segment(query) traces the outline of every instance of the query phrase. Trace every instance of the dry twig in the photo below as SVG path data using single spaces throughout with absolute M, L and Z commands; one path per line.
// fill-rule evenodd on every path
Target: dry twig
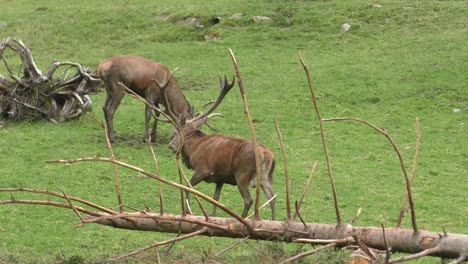
M 253 148 L 255 152 L 256 172 L 257 183 L 261 183 L 261 174 L 262 176 L 260 162 L 258 151 L 256 147 L 256 135 L 253 122 L 249 111 L 247 98 L 245 92 L 242 79 L 237 61 L 231 49 L 229 49 L 229 52 L 234 65 L 235 70 L 237 75 L 239 89 L 240 89 L 241 96 L 243 100 L 244 106 L 244 112 L 248 121 L 249 126 L 251 135 Z M 259 212 L 260 200 L 260 184 L 257 184 L 256 189 L 255 209 L 254 220 L 260 220 Z
M 319 107 L 313 87 L 311 78 L 309 70 L 303 59 L 301 55 L 298 56 L 306 74 L 308 85 L 310 90 L 313 103 L 319 123 L 320 131 L 324 153 L 326 159 L 328 175 L 329 175 L 331 183 L 335 209 L 337 221 L 338 225 L 342 223 L 341 218 L 341 214 L 339 209 L 337 192 L 336 189 L 335 182 L 332 169 L 330 157 L 328 153 L 328 150 L 326 142 L 324 129 L 323 122 L 324 120 L 322 119 Z

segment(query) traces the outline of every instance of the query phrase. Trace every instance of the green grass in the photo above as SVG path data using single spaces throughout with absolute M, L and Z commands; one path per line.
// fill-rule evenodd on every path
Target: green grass
M 0 38 L 19 37 L 29 46 L 40 68 L 45 71 L 53 60 L 74 61 L 92 68 L 109 56 L 120 54 L 138 54 L 163 63 L 172 69 L 179 67 L 176 77 L 188 99 L 198 110 L 217 95 L 218 76 L 235 74 L 227 48 L 234 51 L 240 66 L 259 140 L 273 150 L 277 158 L 274 189 L 278 194 L 278 219 L 286 217 L 283 168 L 279 145 L 272 119 L 277 118 L 285 139 L 294 201 L 301 194 L 312 164 L 318 160 L 319 166 L 302 212 L 307 222 L 332 223 L 336 221 L 317 123 L 304 73 L 298 59 L 298 53 L 302 54 L 310 69 L 323 117 L 353 116 L 367 120 L 388 131 L 401 149 L 407 169 L 411 171 L 415 140 L 415 118 L 420 117 L 422 142 L 414 193 L 419 227 L 431 230 L 468 234 L 467 214 L 468 164 L 466 132 L 468 105 L 467 71 L 468 67 L 468 9 L 465 1 L 381 1 L 382 8 L 374 6 L 375 1 L 142 1 L 42 1 L 0 0 L 0 20 L 8 24 L 0 29 Z M 46 164 L 45 160 L 109 155 L 100 126 L 91 117 L 85 116 L 79 120 L 55 125 L 39 121 L 12 123 L 2 121 L 0 131 L 0 187 L 31 187 L 65 192 L 116 209 L 117 203 L 113 188 L 112 166 L 108 164 L 88 163 L 69 165 Z M 0 208 L 0 263 L 97 262 L 105 257 L 129 251 L 175 235 L 118 230 L 96 225 L 77 228 L 79 221 L 73 212 L 47 207 L 3 204 Z M 404 192 L 404 181 L 396 155 L 384 137 L 361 125 L 343 122 L 325 124 L 326 133 L 344 222 L 350 220 L 361 206 L 363 211 L 357 222 L 357 226 L 394 226 Z M 266 251 L 287 256 L 306 247 L 252 241 L 218 259 L 213 254 L 236 242 L 228 239 L 212 238 L 196 238 L 176 244 L 166 262 L 177 258 L 196 263 L 209 258 L 231 263 L 261 260 Z M 143 105 L 127 97 L 115 114 L 115 129 L 121 138 L 113 147 L 118 159 L 152 171 L 153 163 L 147 146 L 141 143 L 143 128 Z M 124 168 L 119 172 L 125 205 L 158 210 L 157 183 Z M 226 116 L 211 122 L 222 134 L 250 138 L 239 92 L 232 91 L 217 110 Z M 159 140 L 155 146 L 162 176 L 178 181 L 174 157 L 167 146 L 170 129 L 169 125 L 159 125 Z M 243 205 L 237 189 L 226 187 L 220 201 L 240 212 Z M 176 22 L 194 15 L 206 23 L 214 15 L 222 17 L 221 23 L 197 29 Z M 166 208 L 169 213 L 179 213 L 178 191 L 164 186 Z M 92 95 L 94 105 L 93 114 L 103 120 L 102 107 L 105 93 Z M 271 16 L 275 22 L 268 24 L 255 24 L 249 18 L 255 15 Z M 129 264 L 155 260 L 155 252 L 130 260 Z M 196 188 L 209 194 L 215 190 L 213 185 L 201 184 Z M 346 22 L 352 25 L 350 32 L 340 33 L 340 25 Z M 220 36 L 218 41 L 203 41 L 204 35 Z M 244 13 L 243 18 L 237 21 L 229 18 L 234 13 Z M 415 263 L 438 263 L 436 259 L 426 258 Z M 268 208 L 261 214 L 268 219 L 271 213 Z M 11 194 L 0 194 L 0 199 L 9 199 Z M 14 194 L 18 198 L 30 198 L 35 196 Z M 410 228 L 409 218 L 405 218 L 404 226 Z M 322 263 L 331 263 L 321 254 Z

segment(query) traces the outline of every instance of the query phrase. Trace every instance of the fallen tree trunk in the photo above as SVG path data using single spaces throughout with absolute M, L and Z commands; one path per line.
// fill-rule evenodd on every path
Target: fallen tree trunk
M 348 224 L 340 225 L 312 223 L 289 222 L 264 220 L 258 221 L 246 220 L 253 228 L 253 232 L 249 231 L 247 227 L 234 218 L 211 217 L 207 220 L 202 216 L 188 215 L 182 216 L 166 214 L 162 215 L 149 213 L 128 213 L 118 216 L 88 217 L 84 222 L 94 222 L 116 228 L 145 231 L 150 231 L 189 234 L 206 228 L 206 232 L 200 235 L 221 237 L 240 238 L 250 237 L 249 239 L 314 244 L 320 244 L 337 243 L 338 248 L 357 244 L 353 237 L 355 237 L 371 248 L 385 250 L 387 246 L 396 252 L 409 253 L 413 254 L 427 250 L 432 251 L 427 255 L 445 258 L 457 258 L 462 255 L 468 255 L 468 235 L 445 233 L 439 233 L 421 230 L 416 233 L 409 229 L 393 228 L 385 229 L 385 239 L 382 228 L 372 227 L 354 227 Z

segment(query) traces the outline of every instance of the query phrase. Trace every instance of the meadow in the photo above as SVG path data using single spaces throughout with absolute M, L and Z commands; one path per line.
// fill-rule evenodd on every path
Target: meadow
M 218 94 L 219 76 L 236 74 L 227 49 L 232 49 L 239 63 L 258 139 L 275 153 L 277 162 L 273 186 L 277 194 L 277 219 L 286 218 L 284 167 L 273 119 L 277 119 L 285 141 L 293 201 L 300 196 L 315 160 L 319 165 L 302 211 L 305 222 L 336 223 L 336 218 L 317 119 L 298 54 L 302 55 L 310 70 L 323 117 L 359 117 L 385 129 L 400 147 L 407 170 L 411 171 L 415 149 L 415 120 L 419 117 L 421 128 L 421 147 L 414 187 L 417 220 L 420 228 L 435 231 L 468 234 L 468 148 L 466 127 L 468 122 L 468 7 L 465 1 L 376 1 L 372 0 L 336 1 L 222 0 L 218 1 L 148 0 L 128 1 L 0 0 L 0 39 L 17 36 L 30 48 L 39 67 L 45 71 L 54 60 L 76 62 L 93 69 L 103 60 L 113 55 L 132 54 L 143 56 L 177 69 L 175 76 L 189 102 L 199 111 Z M 47 160 L 109 155 L 102 128 L 91 116 L 85 115 L 77 120 L 56 124 L 36 120 L 14 123 L 0 119 L 0 188 L 25 187 L 64 192 L 114 209 L 118 208 L 113 183 L 113 167 L 108 163 L 48 164 Z M 107 257 L 130 251 L 176 235 L 120 230 L 93 224 L 79 227 L 79 220 L 72 210 L 26 205 L 0 205 L 0 263 L 98 263 Z M 385 137 L 360 124 L 347 122 L 325 123 L 325 131 L 332 163 L 343 221 L 348 222 L 362 208 L 355 226 L 395 226 L 405 190 L 404 180 L 397 157 Z M 163 263 L 201 263 L 210 259 L 225 263 L 273 262 L 307 248 L 303 246 L 257 241 L 251 241 L 219 257 L 213 255 L 233 244 L 236 240 L 217 238 L 194 238 L 174 245 L 169 253 L 161 255 Z M 118 136 L 113 148 L 117 159 L 154 172 L 153 159 L 143 139 L 144 105 L 127 96 L 115 114 L 114 127 Z M 156 182 L 130 170 L 118 169 L 124 204 L 133 208 L 159 210 L 158 186 Z M 226 117 L 210 122 L 221 133 L 232 136 L 251 138 L 239 91 L 234 88 L 217 110 Z M 161 176 L 178 182 L 177 169 L 173 154 L 168 146 L 171 126 L 160 123 L 155 148 Z M 225 186 L 220 201 L 240 213 L 244 205 L 236 187 Z M 164 185 L 165 207 L 168 213 L 180 214 L 179 192 Z M 320 263 L 339 263 L 345 253 L 339 250 L 305 260 Z M 102 108 L 106 93 L 91 95 L 95 105 L 90 113 L 103 120 Z M 155 250 L 121 263 L 155 263 Z M 211 195 L 215 185 L 201 183 L 196 189 Z M 182 23 L 188 17 L 198 17 L 203 28 Z M 269 16 L 273 22 L 253 23 L 252 16 Z M 438 259 L 424 258 L 411 263 L 441 263 Z M 14 198 L 39 198 L 35 195 L 14 193 Z M 270 218 L 270 210 L 268 206 L 261 212 L 262 218 Z M 349 32 L 340 32 L 343 22 L 351 25 Z M 406 229 L 411 227 L 408 215 L 402 224 Z M 0 200 L 10 199 L 10 193 L 0 193 Z M 210 22 L 213 16 L 222 17 L 219 24 Z M 230 17 L 242 13 L 240 20 Z M 206 133 L 216 133 L 204 127 Z

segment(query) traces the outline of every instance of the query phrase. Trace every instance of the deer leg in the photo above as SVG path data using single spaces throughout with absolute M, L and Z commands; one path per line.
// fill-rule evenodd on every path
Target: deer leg
M 106 86 L 106 89 L 107 95 L 103 109 L 107 127 L 107 132 L 110 142 L 114 142 L 113 117 L 116 110 L 120 104 L 124 95 L 124 94 L 115 84 L 111 83 Z
M 203 181 L 204 178 L 202 174 L 201 174 L 196 171 L 192 177 L 189 182 L 190 182 L 190 186 L 194 187 L 195 186 L 202 181 Z M 187 204 L 190 204 L 190 193 L 188 192 L 186 192 L 186 196 Z M 187 209 L 185 213 L 189 213 Z
M 253 202 L 253 200 L 251 197 L 251 195 L 249 189 L 249 185 L 239 185 L 238 183 L 238 188 L 244 201 L 244 207 L 243 211 L 242 216 L 244 219 L 246 217 L 251 206 Z
M 156 136 L 157 122 L 158 122 L 157 118 L 158 118 L 160 114 L 158 110 L 157 112 L 155 109 L 154 114 L 155 116 L 152 129 L 151 134 L 151 142 L 155 142 Z M 157 104 L 156 106 L 159 108 L 159 107 Z
M 152 110 L 147 104 L 145 107 L 145 122 L 144 135 L 144 139 L 146 142 L 150 142 L 149 131 L 149 125 L 151 117 L 152 111 Z M 152 142 L 154 139 L 155 138 L 151 138 Z
M 214 200 L 219 201 L 220 195 L 223 185 L 223 183 L 216 183 L 215 192 L 213 198 Z M 217 206 L 215 204 L 213 207 L 213 211 L 212 216 L 216 216 L 216 210 Z
M 270 182 L 266 181 L 264 181 L 263 183 L 262 181 L 261 187 L 263 191 L 269 200 L 273 198 L 275 194 L 272 189 L 272 186 Z M 270 201 L 270 204 L 272 212 L 272 220 L 275 220 L 275 204 L 276 198 Z

